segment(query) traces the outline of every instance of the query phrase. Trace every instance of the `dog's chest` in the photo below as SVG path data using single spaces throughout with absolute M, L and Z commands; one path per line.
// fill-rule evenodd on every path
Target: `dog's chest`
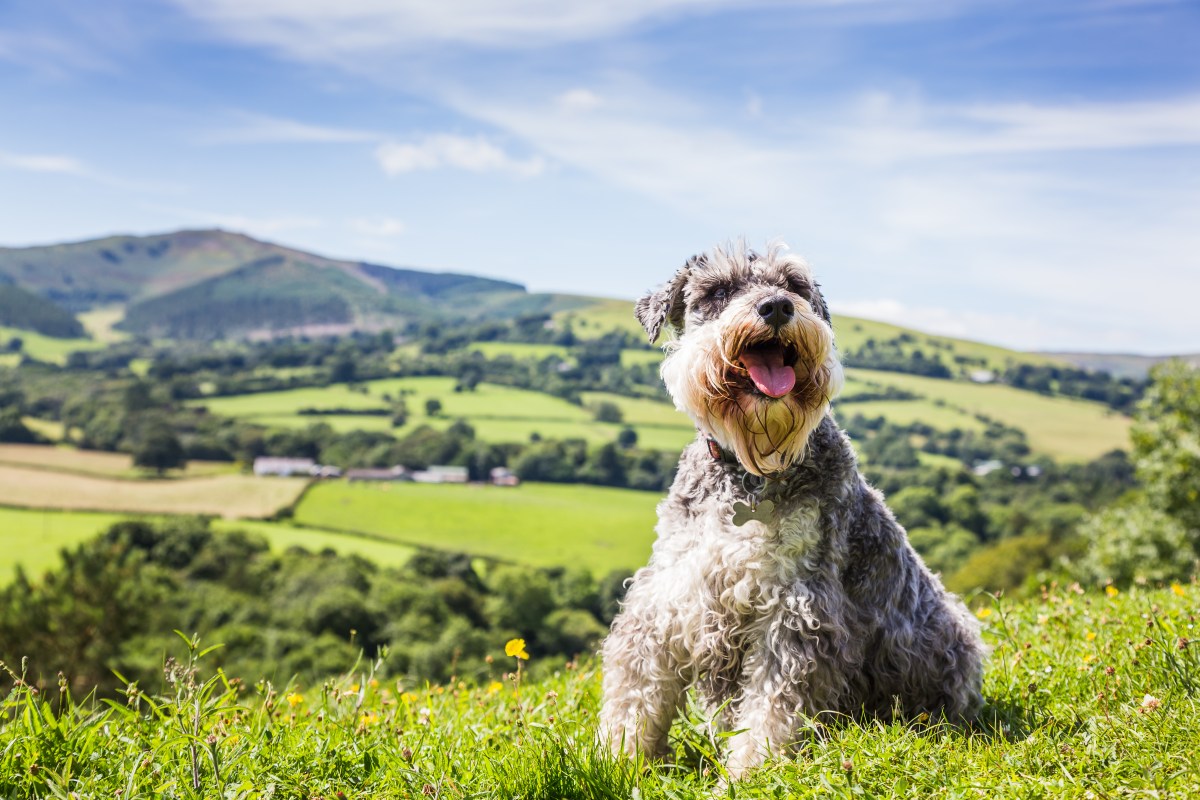
M 748 521 L 741 525 L 734 524 L 729 503 L 714 504 L 692 523 L 679 539 L 679 554 L 700 587 L 710 613 L 730 614 L 744 621 L 769 612 L 802 589 L 803 582 L 819 568 L 818 556 L 822 537 L 819 506 L 815 501 L 798 502 L 776 500 L 774 513 L 765 521 Z

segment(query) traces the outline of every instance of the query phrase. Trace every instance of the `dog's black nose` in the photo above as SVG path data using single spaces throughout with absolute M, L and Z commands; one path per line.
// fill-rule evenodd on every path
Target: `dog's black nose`
M 795 311 L 792 301 L 784 297 L 777 296 L 767 299 L 758 305 L 757 310 L 761 318 L 774 328 L 778 329 L 791 320 Z

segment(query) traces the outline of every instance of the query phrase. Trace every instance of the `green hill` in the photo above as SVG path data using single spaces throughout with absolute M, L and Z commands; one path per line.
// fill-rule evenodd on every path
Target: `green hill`
M 57 338 L 80 338 L 86 335 L 83 326 L 75 316 L 46 299 L 10 283 L 0 282 L 0 325 L 30 331 Z

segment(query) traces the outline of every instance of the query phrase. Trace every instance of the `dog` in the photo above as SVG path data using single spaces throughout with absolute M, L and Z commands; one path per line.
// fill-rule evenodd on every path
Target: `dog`
M 773 753 L 791 750 L 830 713 L 852 718 L 933 715 L 957 722 L 969 721 L 982 705 L 981 676 L 986 651 L 975 616 L 927 569 L 885 503 L 859 472 L 854 451 L 829 410 L 843 380 L 827 305 L 807 263 L 777 243 L 760 255 L 739 242 L 690 259 L 665 286 L 636 302 L 636 315 L 653 344 L 667 324 L 676 334 L 666 343 L 661 375 L 675 405 L 695 422 L 699 436 L 684 451 L 669 495 L 658 507 L 657 537 L 649 564 L 636 573 L 603 647 L 603 691 L 599 731 L 613 751 L 659 758 L 668 754 L 668 732 L 692 685 L 730 735 L 725 769 L 736 780 Z

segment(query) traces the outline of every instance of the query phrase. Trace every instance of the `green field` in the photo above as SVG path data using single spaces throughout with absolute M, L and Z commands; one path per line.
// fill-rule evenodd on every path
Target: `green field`
M 600 299 L 584 308 L 560 312 L 554 315 L 555 321 L 561 324 L 569 321 L 576 336 L 581 339 L 594 339 L 613 330 L 629 331 L 638 335 L 646 335 L 644 331 L 633 315 L 633 301 L 616 299 Z
M 1130 419 L 1100 404 L 1071 398 L 1048 397 L 1002 385 L 948 381 L 899 373 L 865 370 L 850 370 L 854 377 L 885 385 L 895 386 L 930 399 L 941 399 L 947 405 L 972 414 L 983 414 L 1002 423 L 1025 431 L 1030 447 L 1036 451 L 1067 460 L 1084 460 L 1094 458 L 1115 449 L 1128 447 Z M 904 401 L 890 401 L 879 406 L 894 411 L 908 404 Z M 842 413 L 852 413 L 851 409 L 869 407 L 872 403 L 848 404 Z
M 467 349 L 473 351 L 478 352 L 489 358 L 495 358 L 501 356 L 508 356 L 519 360 L 530 359 L 540 361 L 548 357 L 553 356 L 565 361 L 570 360 L 570 350 L 565 346 L 550 344 L 493 341 L 486 342 L 475 342 L 469 345 Z
M 469 392 L 454 392 L 455 379 L 441 376 L 375 380 L 361 385 L 366 393 L 339 384 L 321 388 L 306 388 L 227 397 L 214 397 L 194 402 L 214 414 L 236 417 L 271 427 L 300 427 L 323 422 L 338 431 L 367 430 L 404 434 L 423 424 L 443 429 L 461 417 L 471 424 L 481 440 L 493 442 L 528 442 L 533 433 L 549 439 L 581 439 L 596 444 L 614 441 L 623 425 L 595 421 L 591 410 L 543 393 L 484 383 Z M 682 414 L 672 423 L 673 410 L 664 404 L 655 404 L 670 412 L 650 419 L 640 413 L 627 419 L 637 429 L 642 446 L 664 449 L 679 449 L 694 436 Z M 394 399 L 403 397 L 410 413 L 406 426 L 393 429 L 390 416 L 362 415 L 299 415 L 300 409 L 388 409 L 385 393 Z M 425 404 L 428 399 L 438 399 L 444 408 L 437 418 L 425 415 Z M 617 402 L 637 405 L 651 402 L 611 396 Z
M 301 525 L 367 534 L 406 544 L 467 552 L 475 555 L 542 566 L 570 564 L 588 567 L 597 577 L 614 568 L 636 568 L 646 562 L 654 536 L 655 507 L 661 496 L 655 493 L 577 485 L 526 484 L 513 488 L 408 484 L 354 484 L 331 482 L 314 485 L 297 506 L 294 519 Z
M 30 576 L 36 576 L 59 563 L 60 549 L 71 547 L 101 532 L 115 522 L 131 516 L 112 513 L 19 509 L 0 507 L 0 586 L 9 581 L 16 566 L 20 565 Z M 245 520 L 213 520 L 215 530 L 241 530 L 262 535 L 274 551 L 299 546 L 311 551 L 319 551 L 327 548 L 346 555 L 359 555 L 383 566 L 398 566 L 406 562 L 416 549 L 408 546 L 359 536 L 345 535 L 280 523 Z
M 23 343 L 22 353 L 39 360 L 62 365 L 71 352 L 102 349 L 106 346 L 104 342 L 92 339 L 65 339 L 45 336 L 36 332 L 4 326 L 0 326 L 0 348 L 12 338 L 20 338 Z M 20 360 L 20 354 L 6 354 L 2 356 L 10 366 Z
M 0 464 L 104 477 L 130 478 L 134 479 L 147 477 L 148 471 L 134 466 L 130 454 L 98 451 L 82 450 L 64 446 L 13 444 L 0 444 Z M 236 465 L 226 462 L 192 461 L 182 470 L 169 470 L 167 476 L 174 478 L 192 478 L 237 473 Z M 33 426 L 47 434 L 61 431 L 61 423 L 35 421 Z M 58 425 L 57 430 L 49 427 Z

